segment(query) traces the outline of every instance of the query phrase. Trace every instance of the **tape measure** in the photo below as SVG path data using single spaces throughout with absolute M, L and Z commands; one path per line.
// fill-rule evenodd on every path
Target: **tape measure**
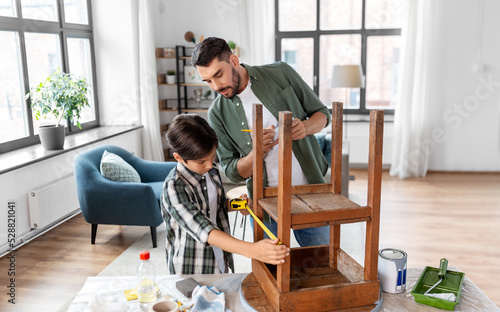
M 231 208 L 236 210 L 240 210 L 247 209 L 254 219 L 272 240 L 276 240 L 277 238 L 276 237 L 264 224 L 254 213 L 249 207 L 246 199 L 239 198 L 235 198 L 230 201 Z M 278 241 L 278 245 L 282 245 L 280 241 Z

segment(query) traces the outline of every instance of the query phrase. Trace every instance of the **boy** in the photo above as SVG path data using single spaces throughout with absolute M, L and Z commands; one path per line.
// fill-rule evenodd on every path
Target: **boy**
M 174 151 L 173 156 L 179 162 L 165 180 L 161 197 L 161 205 L 167 229 L 166 249 L 167 253 L 167 266 L 170 274 L 201 274 L 228 273 L 229 268 L 234 272 L 232 253 L 236 253 L 271 264 L 277 264 L 284 263 L 285 257 L 289 255 L 289 248 L 283 245 L 277 245 L 278 240 L 265 239 L 255 243 L 251 243 L 239 240 L 230 235 L 228 218 L 229 202 L 225 195 L 220 176 L 214 164 L 216 150 L 218 143 L 217 137 L 214 131 L 202 117 L 194 114 L 183 114 L 175 117 L 170 125 L 167 136 L 169 144 Z

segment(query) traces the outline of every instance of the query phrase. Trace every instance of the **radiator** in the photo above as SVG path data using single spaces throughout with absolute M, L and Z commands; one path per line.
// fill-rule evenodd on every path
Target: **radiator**
M 79 204 L 78 200 L 74 175 L 71 175 L 31 191 L 29 195 L 29 204 L 31 228 L 34 229 L 41 229 L 65 217 L 79 209 Z

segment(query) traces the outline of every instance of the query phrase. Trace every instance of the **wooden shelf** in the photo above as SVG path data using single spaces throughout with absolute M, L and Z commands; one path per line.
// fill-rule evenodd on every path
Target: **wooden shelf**
M 166 78 L 166 72 L 161 73 L 157 72 L 157 79 L 158 89 L 165 87 L 176 87 L 177 98 L 168 98 L 159 99 L 159 111 L 163 113 L 161 117 L 166 119 L 161 122 L 171 121 L 174 115 L 186 113 L 201 114 L 207 112 L 212 100 L 201 100 L 201 102 L 196 102 L 193 97 L 193 92 L 199 90 L 187 87 L 194 87 L 198 88 L 202 87 L 207 88 L 208 84 L 202 82 L 196 83 L 185 83 L 184 76 L 185 66 L 190 64 L 192 48 L 178 45 L 172 48 L 168 47 L 159 47 L 155 49 L 155 56 L 157 60 L 157 64 L 161 64 L 160 59 L 175 60 L 173 63 L 167 62 L 169 66 L 175 63 L 176 77 L 176 83 L 172 84 L 167 83 Z M 161 92 L 168 92 L 164 94 L 160 94 L 160 97 L 173 97 L 174 89 L 162 89 Z M 169 154 L 168 144 L 163 139 L 164 149 L 165 160 L 172 160 Z M 162 125 L 162 138 L 164 138 L 166 131 L 166 125 Z M 203 94 L 207 94 L 205 89 Z M 198 95 L 194 92 L 194 97 Z
M 166 57 L 165 55 L 164 57 L 164 49 L 166 48 L 157 48 L 156 47 L 155 52 L 156 59 L 176 59 L 175 55 Z M 175 48 L 170 48 L 173 49 L 174 49 L 175 52 Z
M 164 156 L 164 160 L 167 161 L 172 161 L 176 162 L 176 160 L 174 158 L 170 157 L 170 149 L 168 148 L 164 148 L 163 150 Z
M 341 223 L 349 223 L 348 220 L 352 220 L 352 222 L 359 222 L 368 219 L 371 215 L 371 207 L 361 206 L 353 202 L 347 198 L 339 194 L 327 193 L 310 193 L 308 194 L 297 194 L 292 196 L 291 203 L 291 224 L 294 229 L 317 226 L 317 223 L 336 224 L 336 221 L 344 221 Z M 278 220 L 278 197 L 267 197 L 258 201 L 259 205 L 276 221 Z
M 207 112 L 208 110 L 208 108 L 202 109 L 204 108 L 194 109 L 189 108 L 187 109 L 181 109 L 182 112 L 191 113 L 203 112 Z
M 180 83 L 181 86 L 205 86 L 205 87 L 209 85 L 206 83 Z
M 159 100 L 159 110 L 162 111 L 167 111 L 178 112 L 177 103 L 177 99 L 163 99 Z M 169 104 L 168 106 L 168 102 L 171 102 L 170 106 Z

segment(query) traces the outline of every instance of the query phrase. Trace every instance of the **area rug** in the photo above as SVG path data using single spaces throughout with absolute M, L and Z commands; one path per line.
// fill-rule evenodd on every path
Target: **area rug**
M 102 271 L 96 276 L 118 276 L 116 275 L 132 276 L 136 274 L 137 267 L 140 261 L 139 257 L 139 253 L 144 250 L 148 250 L 150 253 L 150 259 L 153 263 L 155 267 L 155 272 L 159 275 L 166 274 L 167 270 L 166 263 L 166 253 L 165 248 L 166 232 L 165 225 L 163 224 L 157 227 L 157 248 L 152 248 L 151 236 L 149 232 L 145 234 L 136 241 Z

